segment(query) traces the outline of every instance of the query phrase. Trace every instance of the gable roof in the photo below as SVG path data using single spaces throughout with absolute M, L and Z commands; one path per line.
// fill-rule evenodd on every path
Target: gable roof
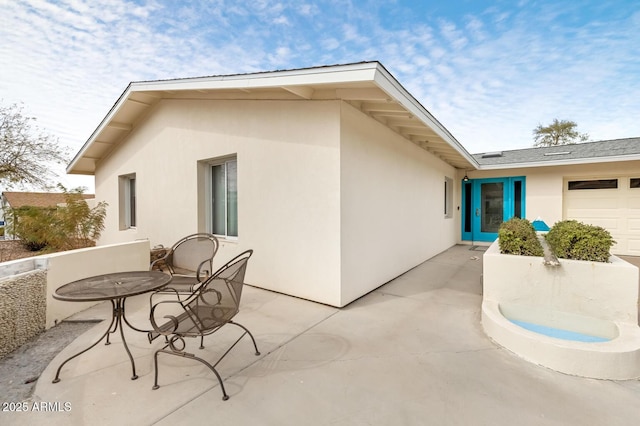
M 65 198 L 63 193 L 24 192 L 2 192 L 3 200 L 12 208 L 19 208 L 28 206 L 35 207 L 56 207 L 58 204 L 65 203 Z M 83 199 L 90 199 L 95 198 L 95 194 L 82 194 Z
M 523 167 L 532 167 L 606 162 L 640 160 L 640 138 L 630 138 L 599 141 L 548 147 L 531 148 L 475 154 L 473 156 L 483 170 Z
M 351 64 L 268 72 L 153 81 L 131 82 L 96 129 L 68 166 L 67 174 L 93 174 L 98 163 L 117 147 L 138 124 L 157 102 L 163 99 L 195 99 L 272 100 L 341 100 L 349 103 L 410 141 L 457 168 L 477 168 L 477 162 L 440 122 L 436 120 L 379 62 L 364 62 Z

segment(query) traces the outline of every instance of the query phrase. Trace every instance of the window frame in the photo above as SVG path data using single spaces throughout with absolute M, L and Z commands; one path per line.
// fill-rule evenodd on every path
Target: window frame
M 239 235 L 237 194 L 239 192 L 237 188 L 238 176 L 237 170 L 238 164 L 237 155 L 233 155 L 222 157 L 206 161 L 205 182 L 205 217 L 206 223 L 205 225 L 206 231 L 222 239 L 229 240 L 237 240 Z M 225 228 L 224 233 L 214 232 L 215 211 L 214 202 L 214 185 L 213 181 L 214 177 L 214 167 L 224 166 L 225 180 L 224 187 L 225 200 L 224 215 L 225 213 L 224 224 Z M 235 207 L 236 235 L 229 235 L 229 201 L 228 199 L 229 189 L 228 185 L 229 181 L 229 172 L 228 165 L 231 163 L 235 163 L 236 200 Z
M 454 202 L 453 204 L 453 179 L 449 177 L 445 176 L 444 181 L 444 217 L 447 219 L 453 218 L 454 214 L 453 209 Z
M 119 176 L 119 204 L 120 230 L 137 229 L 137 181 L 135 172 L 128 174 Z

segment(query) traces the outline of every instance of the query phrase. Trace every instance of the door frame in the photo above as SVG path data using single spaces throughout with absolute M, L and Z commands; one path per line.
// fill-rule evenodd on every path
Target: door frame
M 524 218 L 526 215 L 526 180 L 525 176 L 514 176 L 512 177 L 505 177 L 474 179 L 469 179 L 461 182 L 461 204 L 462 208 L 461 221 L 461 240 L 466 241 L 493 242 L 497 237 L 497 233 L 481 232 L 481 185 L 488 183 L 503 183 L 503 222 L 515 216 Z

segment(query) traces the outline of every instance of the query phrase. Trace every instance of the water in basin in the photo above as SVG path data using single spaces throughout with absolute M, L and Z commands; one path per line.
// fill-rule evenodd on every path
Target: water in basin
M 551 337 L 566 340 L 585 342 L 604 342 L 609 341 L 612 339 L 590 335 L 572 331 L 560 329 L 518 320 L 508 320 L 521 327 L 531 331 Z
M 550 337 L 571 341 L 590 343 L 610 341 L 618 337 L 618 328 L 613 322 L 592 317 L 559 311 L 545 306 L 536 306 L 517 304 L 500 304 L 499 309 L 502 315 L 511 322 L 527 330 Z

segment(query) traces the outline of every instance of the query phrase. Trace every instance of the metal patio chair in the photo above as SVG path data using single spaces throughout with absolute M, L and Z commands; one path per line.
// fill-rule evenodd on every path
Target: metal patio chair
M 233 320 L 239 309 L 247 263 L 253 251 L 248 250 L 235 257 L 207 279 L 186 298 L 180 299 L 163 300 L 153 305 L 150 314 L 150 320 L 154 330 L 148 334 L 150 343 L 159 336 L 164 336 L 167 342 L 165 346 L 155 352 L 154 357 L 155 378 L 153 389 L 159 388 L 158 381 L 158 355 L 162 353 L 194 359 L 206 365 L 216 376 L 221 388 L 224 401 L 229 398 L 224 387 L 222 379 L 215 367 L 236 345 L 247 333 L 252 340 L 256 356 L 260 355 L 254 337 L 247 328 Z M 214 333 L 227 324 L 232 324 L 242 329 L 243 333 L 229 347 L 216 362 L 212 364 L 205 360 L 187 352 L 185 338 L 192 337 L 200 337 L 200 349 L 203 349 L 203 338 Z
M 212 273 L 212 269 L 213 259 L 217 252 L 219 245 L 217 238 L 213 235 L 208 233 L 196 233 L 185 237 L 176 242 L 168 252 L 163 256 L 153 261 L 150 265 L 150 270 L 156 268 L 162 270 L 166 269 L 172 276 L 172 280 L 162 291 L 166 292 L 169 291 L 177 293 L 190 293 Z

